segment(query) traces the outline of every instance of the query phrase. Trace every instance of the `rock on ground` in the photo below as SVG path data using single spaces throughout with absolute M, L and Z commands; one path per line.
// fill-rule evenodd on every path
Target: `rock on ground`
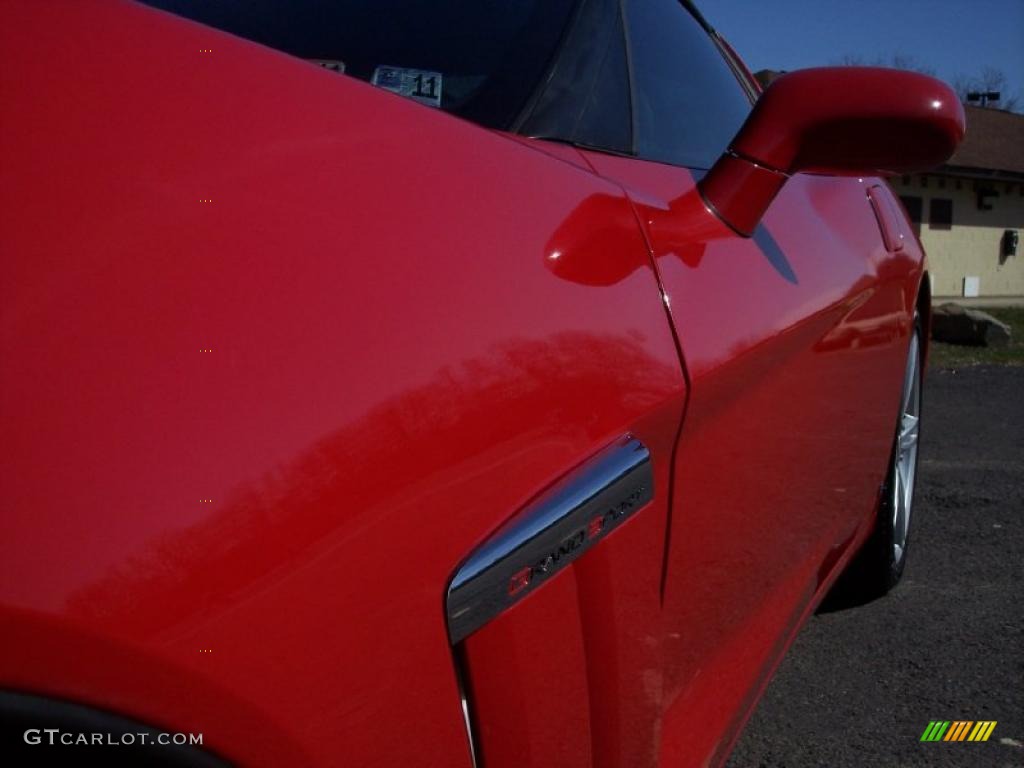
M 1004 346 L 1009 343 L 1011 335 L 1010 327 L 988 314 L 979 310 L 966 308 L 952 303 L 947 303 L 934 308 L 932 318 L 932 337 L 937 341 L 954 344 L 977 346 Z

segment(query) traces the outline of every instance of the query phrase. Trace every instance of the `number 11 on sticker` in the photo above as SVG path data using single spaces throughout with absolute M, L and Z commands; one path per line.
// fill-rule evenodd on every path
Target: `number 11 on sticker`
M 434 76 L 424 76 L 422 73 L 415 76 L 416 89 L 411 96 L 433 100 L 437 98 L 436 94 L 438 79 Z
M 375 69 L 371 82 L 376 86 L 431 106 L 437 107 L 441 105 L 443 78 L 441 73 L 430 71 L 381 65 Z

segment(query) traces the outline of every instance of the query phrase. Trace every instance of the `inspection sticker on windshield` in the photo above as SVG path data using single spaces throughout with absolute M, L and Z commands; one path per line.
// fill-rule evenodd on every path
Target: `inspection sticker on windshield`
M 375 70 L 371 81 L 374 85 L 431 106 L 440 107 L 442 92 L 442 73 L 416 69 L 387 66 L 378 66 Z

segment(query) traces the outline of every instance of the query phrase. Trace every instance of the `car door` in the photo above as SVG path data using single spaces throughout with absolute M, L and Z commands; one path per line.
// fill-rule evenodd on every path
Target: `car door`
M 666 765 L 700 765 L 722 758 L 766 678 L 814 598 L 864 534 L 876 502 L 896 421 L 903 358 L 915 296 L 905 288 L 920 271 L 919 259 L 886 250 L 866 192 L 880 180 L 799 175 L 788 182 L 752 239 L 730 234 L 709 238 L 687 227 L 697 181 L 723 151 L 749 111 L 751 93 L 702 21 L 676 0 L 627 0 L 625 7 L 630 44 L 636 159 L 586 152 L 598 172 L 623 184 L 643 220 L 685 362 L 691 394 L 675 458 L 673 507 L 664 586 L 665 632 L 665 707 L 661 756 Z
M 584 765 L 605 755 L 653 755 L 660 690 L 660 587 L 672 453 L 686 395 L 683 372 L 643 234 L 620 187 L 595 175 L 577 154 L 560 157 L 232 35 L 136 3 L 25 3 L 12 5 L 1 31 L 5 105 L 17 119 L 2 124 L 7 174 L 0 201 L 15 227 L 3 228 L 0 357 L 15 370 L 1 385 L 4 536 L 0 546 L 0 687 L 88 704 L 170 730 L 203 733 L 205 749 L 242 765 L 469 766 L 469 726 L 486 765 Z M 533 560 L 529 596 L 457 635 L 445 604 L 452 581 L 477 553 L 553 509 L 594 512 Z M 604 493 L 636 468 L 645 479 L 612 499 Z M 413 28 L 425 10 L 407 2 Z

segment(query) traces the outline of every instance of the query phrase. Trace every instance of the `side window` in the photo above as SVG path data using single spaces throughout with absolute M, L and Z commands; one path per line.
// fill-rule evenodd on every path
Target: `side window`
M 676 0 L 627 0 L 627 25 L 632 64 L 637 153 L 641 158 L 695 168 L 709 168 L 726 148 L 751 109 L 751 103 L 740 83 L 715 43 L 696 19 Z
M 530 112 L 519 127 L 520 132 L 533 137 L 559 139 L 590 148 L 632 155 L 633 143 L 628 68 L 622 19 L 618 0 L 582 0 L 576 17 L 555 65 Z

